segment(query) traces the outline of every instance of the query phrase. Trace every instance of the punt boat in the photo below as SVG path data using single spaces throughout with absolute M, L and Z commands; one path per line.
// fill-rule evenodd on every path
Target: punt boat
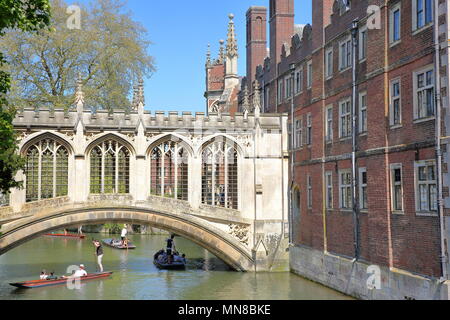
M 128 247 L 123 245 L 122 244 L 121 240 L 111 239 L 102 239 L 103 244 L 105 244 L 105 245 L 113 248 L 122 250 L 131 249 L 135 249 L 136 247 L 137 246 L 133 245 L 131 241 L 128 241 Z
M 26 289 L 44 287 L 50 286 L 61 285 L 67 283 L 68 278 L 59 278 L 55 280 L 34 280 L 14 283 L 10 283 L 10 285 L 19 288 L 24 288 Z M 111 276 L 113 272 L 105 272 L 101 273 L 93 273 L 79 278 L 81 282 L 100 279 L 107 278 Z
M 73 234 L 62 234 L 50 233 L 48 234 L 44 234 L 44 236 L 51 237 L 71 238 L 80 239 L 84 239 L 85 237 L 85 235 Z

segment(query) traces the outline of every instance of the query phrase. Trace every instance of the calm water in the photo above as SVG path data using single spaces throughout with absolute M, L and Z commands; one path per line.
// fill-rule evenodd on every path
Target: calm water
M 128 252 L 105 247 L 103 262 L 105 270 L 114 272 L 112 278 L 82 283 L 80 290 L 70 290 L 64 286 L 29 289 L 16 289 L 8 284 L 12 282 L 37 279 L 41 270 L 54 271 L 57 276 L 64 275 L 68 266 L 83 263 L 89 272 L 95 272 L 96 264 L 91 238 L 108 237 L 104 235 L 88 235 L 86 240 L 63 239 L 39 237 L 12 250 L 0 257 L 0 299 L 117 299 L 156 299 L 169 300 L 186 299 L 190 300 L 239 299 L 260 300 L 273 299 L 349 299 L 334 291 L 289 273 L 240 273 L 231 271 L 219 260 L 202 248 L 187 240 L 177 237 L 176 244 L 179 251 L 186 253 L 190 264 L 186 271 L 160 271 L 152 263 L 152 255 L 163 246 L 166 236 L 151 236 L 131 235 L 131 240 L 137 245 L 137 249 Z M 207 270 L 197 267 L 204 261 Z

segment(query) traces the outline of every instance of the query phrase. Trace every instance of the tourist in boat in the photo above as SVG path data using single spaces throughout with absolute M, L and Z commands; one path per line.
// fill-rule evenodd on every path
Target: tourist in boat
M 99 272 L 103 272 L 102 257 L 103 259 L 103 249 L 101 244 L 100 241 L 96 240 L 93 240 L 93 243 L 95 247 L 95 254 L 97 258 L 97 261 Z
M 173 254 L 175 251 L 175 246 L 174 239 L 175 235 L 173 233 L 170 238 L 166 240 L 167 244 L 166 251 L 168 258 L 168 263 L 171 264 L 173 259 Z
M 178 253 L 177 255 L 174 255 L 174 262 L 180 262 L 185 264 L 186 263 L 185 254 L 182 254 L 181 257 Z
M 84 264 L 80 264 L 79 267 L 79 269 L 74 271 L 71 276 L 63 276 L 61 277 L 65 279 L 68 278 L 80 278 L 86 276 L 87 276 L 87 272 L 86 272 Z
M 43 270 L 40 275 L 40 280 L 46 280 L 48 276 L 49 275 L 47 275 L 45 270 Z
M 155 252 L 154 259 L 157 260 L 158 260 L 160 256 L 164 254 L 164 249 L 159 250 L 156 254 Z
M 55 273 L 53 272 L 49 273 L 51 274 L 45 279 L 48 280 L 56 280 L 59 278 L 53 274 Z

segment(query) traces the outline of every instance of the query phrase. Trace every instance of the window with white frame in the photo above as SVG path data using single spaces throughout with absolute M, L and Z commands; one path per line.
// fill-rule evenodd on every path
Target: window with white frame
M 429 0 L 412 0 L 412 8 L 413 12 L 412 14 L 413 30 L 417 30 L 422 28 L 432 23 L 433 21 L 433 2 L 435 1 Z
M 326 121 L 325 128 L 326 140 L 327 142 L 331 142 L 333 139 L 333 108 L 332 106 L 328 106 L 326 109 Z
M 307 205 L 310 210 L 312 207 L 312 178 L 309 174 L 307 177 Z
M 326 208 L 328 209 L 332 209 L 333 207 L 333 189 L 332 172 L 326 172 L 325 174 L 326 194 Z
M 402 121 L 401 108 L 401 81 L 400 79 L 396 79 L 391 81 L 390 86 L 390 124 L 391 126 L 395 126 L 400 125 Z
M 400 212 L 403 211 L 403 197 L 402 174 L 402 165 L 400 164 L 391 164 L 390 168 L 391 176 L 391 195 L 392 193 L 391 201 L 391 205 L 392 211 L 396 212 Z
M 344 41 L 340 42 L 339 49 L 339 70 L 341 71 L 351 67 L 352 63 L 352 43 L 351 38 L 349 35 Z
M 401 4 L 400 2 L 394 6 L 390 9 L 390 15 L 389 19 L 390 25 L 389 31 L 390 35 L 390 44 L 394 44 L 400 41 L 401 39 Z
M 367 183 L 367 172 L 366 168 L 360 168 L 359 171 L 359 197 L 360 209 L 363 210 L 367 210 L 368 208 L 368 204 Z
M 366 59 L 367 55 L 367 35 L 368 37 L 367 27 L 362 27 L 359 31 L 359 60 L 361 61 Z
M 313 70 L 312 61 L 309 61 L 307 64 L 307 87 L 308 89 L 312 87 L 313 75 Z
M 303 90 L 303 67 L 296 71 L 295 76 L 295 92 L 297 93 L 301 93 Z
M 286 77 L 285 80 L 285 94 L 284 98 L 287 99 L 290 97 L 291 97 L 292 92 L 291 89 L 291 77 Z
M 311 145 L 312 143 L 312 116 L 313 115 L 309 114 L 307 116 L 307 120 L 306 137 L 306 143 L 307 145 Z
M 264 107 L 264 111 L 267 112 L 268 112 L 269 108 L 270 90 L 270 87 L 268 86 L 266 86 L 265 91 Z
M 302 119 L 297 119 L 295 122 L 296 125 L 295 126 L 296 131 L 295 136 L 295 148 L 298 148 L 302 147 L 303 132 L 302 123 Z
M 359 132 L 362 133 L 366 133 L 367 131 L 367 92 L 363 92 L 359 94 Z
M 333 48 L 328 48 L 325 54 L 325 77 L 328 79 L 332 77 L 333 75 Z
M 352 185 L 352 179 L 351 170 L 342 170 L 339 174 L 339 182 L 340 188 L 339 192 L 340 196 L 340 208 L 343 209 L 351 209 L 352 207 L 352 191 L 351 193 Z
M 432 117 L 435 115 L 434 90 L 434 70 L 432 66 L 427 68 L 413 73 L 414 81 L 414 99 L 415 119 L 422 119 Z
M 431 160 L 429 161 L 419 161 L 415 163 L 416 195 L 416 207 L 417 211 L 422 212 L 433 212 L 437 211 L 437 193 L 436 170 L 435 160 Z
M 352 100 L 348 99 L 341 102 L 340 103 L 339 112 L 340 110 L 340 119 L 339 123 L 340 131 L 339 129 L 340 134 L 340 138 L 347 138 L 351 136 L 352 132 L 352 124 L 351 113 L 352 109 L 351 105 L 351 101 Z
M 278 90 L 277 94 L 278 100 L 278 104 L 281 104 L 283 101 L 283 80 L 279 80 L 278 83 Z

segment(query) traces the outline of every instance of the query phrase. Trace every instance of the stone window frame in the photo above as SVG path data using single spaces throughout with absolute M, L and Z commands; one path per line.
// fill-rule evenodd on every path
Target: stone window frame
M 173 189 L 173 197 L 169 197 L 178 200 L 189 201 L 189 163 L 190 153 L 183 142 L 176 142 L 171 139 L 167 139 L 153 144 L 150 148 L 149 158 L 150 160 L 150 195 L 165 197 L 167 197 L 166 188 L 166 177 L 165 170 L 167 166 L 165 164 L 166 154 L 173 158 L 171 164 L 173 164 L 174 174 L 173 183 L 167 185 Z M 152 164 L 155 154 L 156 153 L 160 152 L 160 157 L 162 160 L 160 170 L 155 171 Z M 152 186 L 158 186 L 158 180 L 163 181 L 159 183 L 160 190 L 153 191 Z M 185 167 L 181 166 L 184 164 L 188 165 Z M 179 179 L 181 171 L 181 182 Z M 186 163 L 180 163 L 180 160 Z
M 413 113 L 414 111 L 413 118 L 413 122 L 416 123 L 425 121 L 434 120 L 436 115 L 435 94 L 435 72 L 434 65 L 430 64 L 419 69 L 413 72 Z M 419 114 L 420 110 L 419 109 L 419 103 L 418 99 L 419 89 L 418 78 L 420 74 L 424 76 L 425 85 L 419 91 L 425 91 L 432 89 L 431 100 L 433 104 L 433 115 L 428 115 L 421 117 Z M 431 84 L 427 84 L 427 73 L 431 71 L 432 75 L 431 76 Z
M 201 150 L 201 157 L 202 161 L 201 168 L 201 178 L 202 182 L 201 201 L 202 205 L 207 205 L 221 207 L 228 209 L 240 210 L 240 201 L 241 197 L 240 188 L 240 154 L 238 148 L 237 143 L 222 136 L 218 136 L 219 140 L 215 138 L 205 143 Z M 224 173 L 223 171 L 224 184 L 224 188 L 223 192 L 224 196 L 224 203 L 219 205 L 216 198 L 217 192 L 216 188 L 215 184 L 217 176 L 213 175 L 218 172 L 215 166 L 216 162 L 213 160 L 211 166 L 211 203 L 207 201 L 205 203 L 205 190 L 208 191 L 205 187 L 204 179 L 207 179 L 208 175 L 204 175 L 205 165 L 205 153 L 210 151 L 212 158 L 208 156 L 208 159 L 214 159 L 218 153 L 223 153 Z M 230 185 L 229 156 L 230 152 L 234 152 L 235 170 L 235 180 L 231 183 L 234 185 Z M 230 208 L 229 195 L 235 196 L 235 203 L 231 198 L 231 206 Z M 218 144 L 224 147 L 223 151 L 216 148 Z M 234 195 L 232 190 L 230 191 L 230 187 L 235 190 Z M 219 179 L 220 177 L 220 171 L 219 173 Z
M 333 62 L 334 56 L 334 52 L 333 47 L 329 47 L 331 48 L 326 49 L 325 54 L 325 79 L 328 80 L 332 78 L 333 78 L 334 70 L 334 66 Z
M 414 162 L 415 201 L 416 216 L 437 216 L 438 207 L 437 204 L 437 183 L 436 160 L 431 158 L 430 160 L 422 160 Z M 428 208 L 423 210 L 421 200 L 421 186 L 425 186 L 427 189 L 426 191 Z M 433 167 L 434 179 L 430 179 L 429 172 L 429 167 Z M 424 179 L 421 178 L 421 167 L 426 169 L 424 172 L 427 177 Z M 433 201 L 432 197 L 431 188 L 434 184 L 434 196 L 436 201 Z M 431 207 L 435 203 L 435 208 Z
M 25 186 L 26 202 L 39 201 L 45 199 L 49 199 L 69 195 L 69 180 L 70 160 L 73 155 L 71 148 L 58 139 L 51 136 L 44 136 L 46 135 L 38 137 L 27 145 L 24 149 L 23 153 L 26 159 L 26 166 L 24 171 L 25 177 Z M 52 171 L 51 193 L 50 197 L 43 195 L 43 177 L 42 173 L 44 164 L 43 159 L 45 153 L 50 152 L 52 157 L 52 163 L 51 167 L 46 167 Z M 66 166 L 61 166 L 61 163 L 58 163 L 58 152 L 64 148 L 66 156 L 64 162 Z M 29 153 L 32 149 L 36 150 L 37 154 L 35 153 L 32 155 L 37 159 L 31 160 Z M 33 174 L 30 174 L 29 170 L 33 170 Z M 33 189 L 36 193 L 32 196 Z M 61 183 L 61 179 L 65 180 L 65 182 Z M 63 186 L 62 190 L 57 188 Z M 29 187 L 31 183 L 34 187 Z M 33 168 L 29 169 L 30 164 Z M 31 165 L 30 160 L 34 162 Z M 44 147 L 43 143 L 47 143 Z M 47 187 L 51 185 L 48 183 Z M 52 148 L 50 145 L 52 142 Z
M 307 190 L 307 207 L 308 209 L 312 209 L 313 207 L 313 191 L 312 182 L 312 178 L 310 174 L 308 174 L 307 177 L 307 184 L 306 182 Z
M 430 27 L 434 24 L 434 18 L 435 14 L 434 9 L 434 0 L 412 0 L 411 2 L 412 4 L 412 29 L 413 35 L 414 35 Z M 419 26 L 418 23 L 418 14 L 417 1 L 421 2 L 423 6 L 423 25 Z M 428 1 L 430 1 L 429 2 L 431 6 L 430 11 L 431 9 L 431 17 L 430 21 L 426 22 L 426 5 Z
M 352 102 L 350 97 L 344 99 L 339 102 L 339 138 L 342 140 L 346 140 L 351 139 L 352 135 Z M 343 118 L 346 118 L 347 124 L 347 126 L 346 135 L 343 135 Z M 349 106 L 349 110 L 345 112 L 343 112 L 343 105 Z
M 339 41 L 339 72 L 344 72 L 352 68 L 352 42 L 351 35 L 347 35 L 343 40 Z M 345 64 L 344 61 L 344 57 L 345 59 Z M 344 52 L 343 50 L 344 47 Z
M 401 23 L 402 16 L 401 7 L 401 2 L 398 2 L 398 3 L 392 6 L 389 10 L 389 41 L 390 47 L 393 47 L 398 44 L 401 43 L 402 36 Z M 394 38 L 395 34 L 395 28 L 394 30 L 395 24 L 395 15 L 394 15 L 397 11 L 399 15 L 398 18 L 398 29 L 399 27 L 398 33 L 399 31 L 398 37 L 400 38 L 396 39 Z
M 333 141 L 334 136 L 333 133 L 333 105 L 330 105 L 325 108 L 325 139 L 326 143 L 332 143 Z M 331 114 L 331 118 L 330 116 Z
M 368 99 L 367 91 L 361 91 L 358 95 L 358 104 L 359 108 L 358 113 L 359 113 L 358 118 L 358 131 L 359 135 L 367 135 L 368 131 L 368 103 L 367 99 Z
M 89 166 L 87 171 L 89 174 L 89 194 L 130 194 L 131 184 L 131 164 L 133 156 L 133 151 L 127 144 L 114 137 L 106 136 L 105 137 L 91 146 L 88 151 L 88 162 Z M 115 158 L 114 169 L 114 183 L 113 192 L 111 193 L 109 191 L 105 193 L 106 163 L 106 156 L 111 151 Z M 100 175 L 98 176 L 100 180 L 100 193 L 93 192 L 92 178 L 93 168 L 92 166 L 93 162 L 93 153 L 96 149 L 100 151 L 101 158 L 100 161 Z M 122 150 L 125 150 L 125 173 L 121 173 L 121 169 L 120 157 Z M 125 192 L 122 192 L 120 184 L 121 180 L 126 182 L 124 183 Z M 111 142 L 116 144 L 113 149 L 111 146 Z M 110 144 L 109 146 L 105 146 L 106 142 Z
M 404 199 L 403 176 L 403 167 L 402 163 L 392 163 L 394 164 L 390 164 L 390 176 L 391 184 L 390 182 L 391 194 L 391 202 L 390 200 L 391 208 L 391 212 L 394 214 L 404 214 Z M 397 201 L 398 203 L 396 196 L 396 187 L 400 187 L 401 199 L 401 209 L 398 209 L 396 206 Z M 400 170 L 400 181 L 395 181 L 396 177 L 395 172 L 396 170 Z
M 359 205 L 360 211 L 365 212 L 369 211 L 368 210 L 368 180 L 367 169 L 366 167 L 362 167 L 358 169 L 358 177 L 359 181 L 358 185 L 359 193 Z M 363 176 L 365 173 L 366 179 L 365 183 L 363 177 Z M 366 200 L 364 204 L 364 199 Z
M 303 117 L 301 117 L 296 119 L 295 120 L 295 148 L 298 149 L 302 148 L 303 146 Z
M 351 169 L 343 169 L 339 170 L 339 208 L 344 211 L 351 211 L 352 209 L 352 173 Z M 348 200 L 347 206 L 344 206 L 343 199 L 343 192 L 344 188 L 346 190 L 347 202 Z M 348 175 L 349 177 L 348 181 L 344 185 L 343 180 L 343 175 Z
M 313 80 L 313 70 L 312 59 L 307 62 L 307 88 L 308 90 L 312 88 Z
M 359 41 L 358 52 L 358 59 L 360 63 L 365 62 L 367 58 L 367 54 L 368 34 L 368 30 L 367 25 L 365 25 L 359 29 L 358 36 Z
M 402 126 L 402 88 L 401 83 L 402 85 L 401 77 L 398 77 L 391 80 L 390 79 L 389 90 L 389 95 L 390 103 L 389 101 L 390 116 L 389 118 L 391 130 L 392 129 L 398 128 Z M 396 123 L 394 106 L 396 101 L 398 101 L 399 115 L 399 119 L 398 123 Z M 394 95 L 394 85 L 398 84 L 398 95 Z
M 331 171 L 327 171 L 326 170 L 324 180 L 325 178 L 325 208 L 328 210 L 332 210 L 334 207 L 333 202 L 334 198 L 333 193 L 333 172 Z
M 301 66 L 297 68 L 295 72 L 295 85 L 294 83 L 295 89 L 295 95 L 298 95 L 302 93 L 304 88 L 304 68 L 305 67 Z
M 312 144 L 312 137 L 313 139 L 312 130 L 312 114 L 310 113 L 309 112 L 306 116 L 306 137 L 305 135 L 306 141 L 306 145 L 311 146 Z

